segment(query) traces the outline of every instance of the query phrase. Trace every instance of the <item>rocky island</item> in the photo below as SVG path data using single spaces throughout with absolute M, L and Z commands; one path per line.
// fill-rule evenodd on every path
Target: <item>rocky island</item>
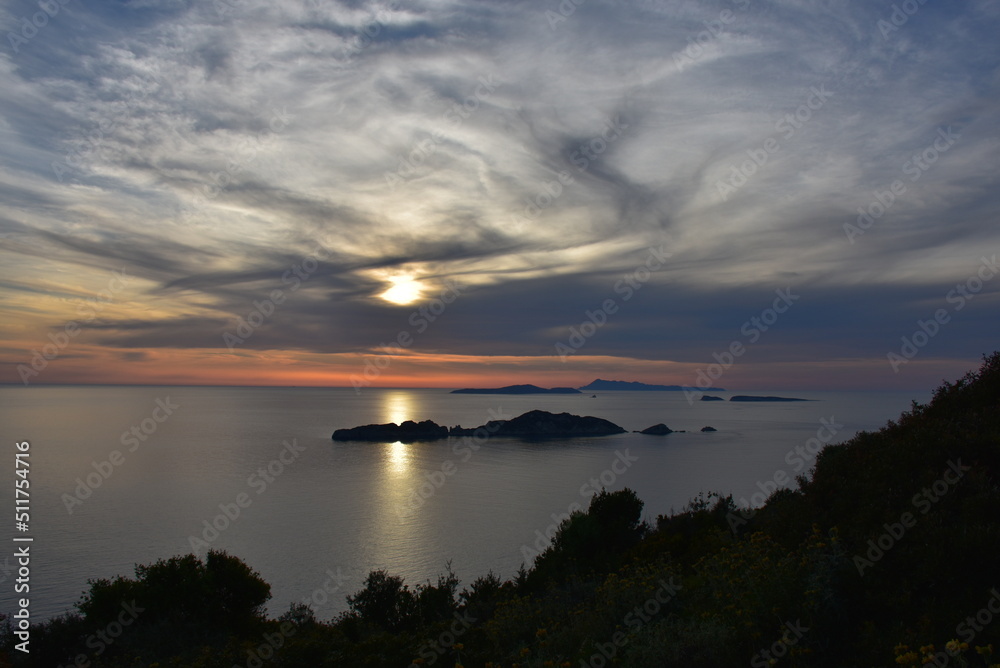
M 725 388 L 714 387 L 698 388 L 700 387 L 673 385 L 663 385 L 647 384 L 639 382 L 596 379 L 589 384 L 578 389 L 585 391 L 695 391 L 699 392 L 704 391 L 725 391 Z
M 428 420 L 417 423 L 408 420 L 398 425 L 394 423 L 365 425 L 347 429 L 337 429 L 332 436 L 333 441 L 343 441 L 406 442 L 427 441 L 447 438 L 450 430 L 446 427 L 438 425 L 432 421 Z
M 730 402 L 785 402 L 808 401 L 812 401 L 807 399 L 770 396 L 757 396 L 737 395 L 730 398 Z
M 646 435 L 666 435 L 675 432 L 662 422 L 637 432 Z
M 555 414 L 535 409 L 509 420 L 495 420 L 476 428 L 446 427 L 429 420 L 420 422 L 406 421 L 399 425 L 394 423 L 361 426 L 348 429 L 337 429 L 332 436 L 333 441 L 403 442 L 429 441 L 444 439 L 450 436 L 471 436 L 483 433 L 493 436 L 532 438 L 562 438 L 584 436 L 599 436 L 626 433 L 625 429 L 607 420 L 590 416 L 578 416 L 567 413 Z
M 549 389 L 543 388 L 530 384 L 523 384 L 519 385 L 514 385 L 497 388 L 469 388 L 452 390 L 451 394 L 510 394 L 514 395 L 533 394 L 582 394 L 579 390 L 567 387 L 558 387 Z

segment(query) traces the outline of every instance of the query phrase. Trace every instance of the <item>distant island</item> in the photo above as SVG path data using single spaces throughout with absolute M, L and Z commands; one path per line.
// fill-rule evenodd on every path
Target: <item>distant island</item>
M 580 390 L 589 391 L 700 391 L 727 391 L 723 388 L 715 387 L 708 387 L 702 388 L 690 386 L 670 385 L 657 385 L 638 382 L 596 379 L 588 385 L 579 388 Z
M 446 427 L 429 420 L 420 422 L 406 421 L 398 425 L 394 423 L 361 426 L 348 429 L 337 429 L 332 436 L 333 441 L 403 442 L 429 441 L 443 439 L 453 436 L 489 436 L 543 438 L 559 438 L 585 436 L 599 436 L 626 433 L 625 429 L 607 420 L 590 416 L 578 416 L 567 413 L 555 414 L 539 410 L 533 410 L 509 420 L 495 420 L 476 428 Z
M 567 387 L 557 387 L 549 389 L 543 388 L 530 384 L 523 384 L 519 385 L 514 385 L 497 388 L 469 388 L 452 390 L 452 394 L 510 394 L 515 395 L 538 394 L 582 394 L 579 390 Z
M 723 397 L 719 397 L 711 395 L 703 395 L 700 399 L 700 401 L 724 401 Z
M 660 423 L 637 432 L 646 435 L 666 435 L 676 432 L 663 423 Z
M 808 399 L 767 396 L 753 396 L 737 395 L 730 398 L 730 402 L 786 402 L 809 401 L 813 401 Z

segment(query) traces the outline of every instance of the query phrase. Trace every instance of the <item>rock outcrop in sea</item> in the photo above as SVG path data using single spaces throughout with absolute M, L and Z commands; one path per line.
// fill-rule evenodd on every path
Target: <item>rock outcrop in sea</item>
M 715 387 L 709 387 L 701 388 L 692 386 L 670 385 L 659 385 L 630 381 L 596 379 L 589 384 L 578 389 L 586 391 L 687 391 L 691 392 L 712 391 L 725 391 L 725 388 Z
M 807 399 L 770 396 L 757 396 L 737 395 L 730 398 L 730 402 L 786 402 L 811 401 Z
M 417 423 L 409 420 L 397 425 L 396 423 L 364 425 L 348 429 L 337 429 L 332 436 L 332 440 L 337 441 L 409 442 L 437 440 L 447 438 L 449 431 L 447 427 L 438 425 L 432 421 L 428 420 Z
M 567 387 L 543 388 L 530 384 L 524 384 L 520 385 L 514 385 L 497 388 L 466 388 L 453 390 L 450 394 L 510 394 L 514 395 L 533 394 L 582 394 L 579 390 Z
M 408 442 L 438 440 L 454 436 L 471 436 L 483 431 L 492 436 L 542 438 L 563 438 L 583 436 L 599 436 L 626 433 L 625 429 L 605 419 L 589 416 L 578 416 L 567 413 L 554 414 L 546 411 L 534 410 L 508 420 L 496 420 L 475 428 L 451 427 L 441 426 L 430 420 L 420 422 L 406 421 L 399 425 L 393 423 L 378 425 L 368 425 L 336 430 L 331 438 L 335 441 Z
M 664 435 L 674 433 L 674 430 L 670 429 L 667 425 L 660 423 L 640 431 L 639 433 L 649 435 Z

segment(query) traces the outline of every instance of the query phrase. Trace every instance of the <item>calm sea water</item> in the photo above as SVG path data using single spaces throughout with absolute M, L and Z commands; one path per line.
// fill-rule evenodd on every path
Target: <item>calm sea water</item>
M 271 614 L 281 614 L 291 602 L 308 600 L 323 620 L 345 609 L 344 596 L 359 590 L 368 571 L 382 567 L 414 584 L 438 577 L 449 561 L 464 585 L 492 570 L 504 577 L 512 577 L 543 533 L 576 504 L 585 507 L 595 486 L 632 487 L 644 501 L 647 519 L 679 509 L 700 492 L 717 491 L 748 499 L 780 471 L 794 477 L 798 463 L 787 454 L 817 435 L 822 419 L 841 425 L 831 443 L 881 426 L 927 396 L 912 393 L 768 392 L 818 400 L 812 402 L 773 404 L 688 402 L 682 392 L 623 392 L 560 396 L 450 395 L 446 390 L 368 389 L 358 396 L 351 388 L 93 387 L 0 387 L 0 427 L 9 454 L 4 495 L 13 506 L 14 441 L 31 442 L 32 613 L 39 619 L 70 611 L 91 578 L 132 575 L 135 564 L 192 552 L 192 535 L 243 559 L 272 585 Z M 333 443 L 332 430 L 364 424 L 430 419 L 448 425 L 479 426 L 500 413 L 511 417 L 535 408 L 603 417 L 634 431 L 662 421 L 679 432 L 662 438 L 635 434 L 541 443 L 496 438 L 474 450 L 475 443 Z M 0 612 L 13 611 L 14 557 L 0 557 Z M 67 498 L 85 496 L 87 479 L 100 485 L 68 509 Z M 204 536 L 206 519 L 225 529 Z M 340 588 L 331 596 L 313 594 L 325 585 Z M 719 430 L 713 434 L 698 431 L 707 424 Z M 218 517 L 227 508 L 237 519 Z

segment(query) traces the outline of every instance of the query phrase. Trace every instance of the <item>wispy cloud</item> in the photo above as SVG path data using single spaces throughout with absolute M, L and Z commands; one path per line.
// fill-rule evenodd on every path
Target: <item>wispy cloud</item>
M 67 320 L 56 298 L 30 311 L 27 294 L 56 295 L 70 273 L 77 291 L 97 290 L 105 272 L 126 263 L 139 279 L 125 308 L 107 314 L 90 332 L 94 345 L 131 350 L 121 360 L 142 363 L 142 348 L 218 348 L 223 329 L 269 291 L 281 287 L 284 271 L 318 247 L 327 253 L 317 272 L 244 347 L 332 354 L 365 351 L 396 332 L 408 312 L 377 297 L 401 274 L 422 282 L 428 294 L 455 276 L 475 290 L 448 313 L 448 327 L 432 328 L 416 345 L 421 350 L 472 355 L 550 356 L 552 344 L 638 262 L 648 246 L 666 245 L 673 258 L 588 346 L 588 354 L 686 362 L 704 361 L 775 288 L 796 285 L 804 294 L 801 306 L 756 353 L 758 361 L 878 359 L 910 322 L 1000 242 L 998 218 L 1000 16 L 991 2 L 927 3 L 893 32 L 879 29 L 893 5 L 795 0 L 735 0 L 707 5 L 669 0 L 589 0 L 564 17 L 557 2 L 341 2 L 237 0 L 212 3 L 147 0 L 109 5 L 69 3 L 27 42 L 0 52 L 0 235 L 5 291 L 0 311 L 23 318 L 36 337 Z M 996 314 L 997 287 L 991 284 L 965 321 L 934 342 L 936 355 L 966 361 L 992 347 L 982 325 Z M 882 218 L 851 244 L 843 228 L 897 179 L 908 187 Z M 917 173 L 911 167 L 943 129 L 961 138 Z M 3 34 L 20 34 L 20 21 L 38 8 L 22 1 L 0 12 Z M 6 318 L 0 338 L 31 341 Z M 724 187 L 742 169 L 745 183 Z M 815 90 L 830 92 L 816 107 Z

